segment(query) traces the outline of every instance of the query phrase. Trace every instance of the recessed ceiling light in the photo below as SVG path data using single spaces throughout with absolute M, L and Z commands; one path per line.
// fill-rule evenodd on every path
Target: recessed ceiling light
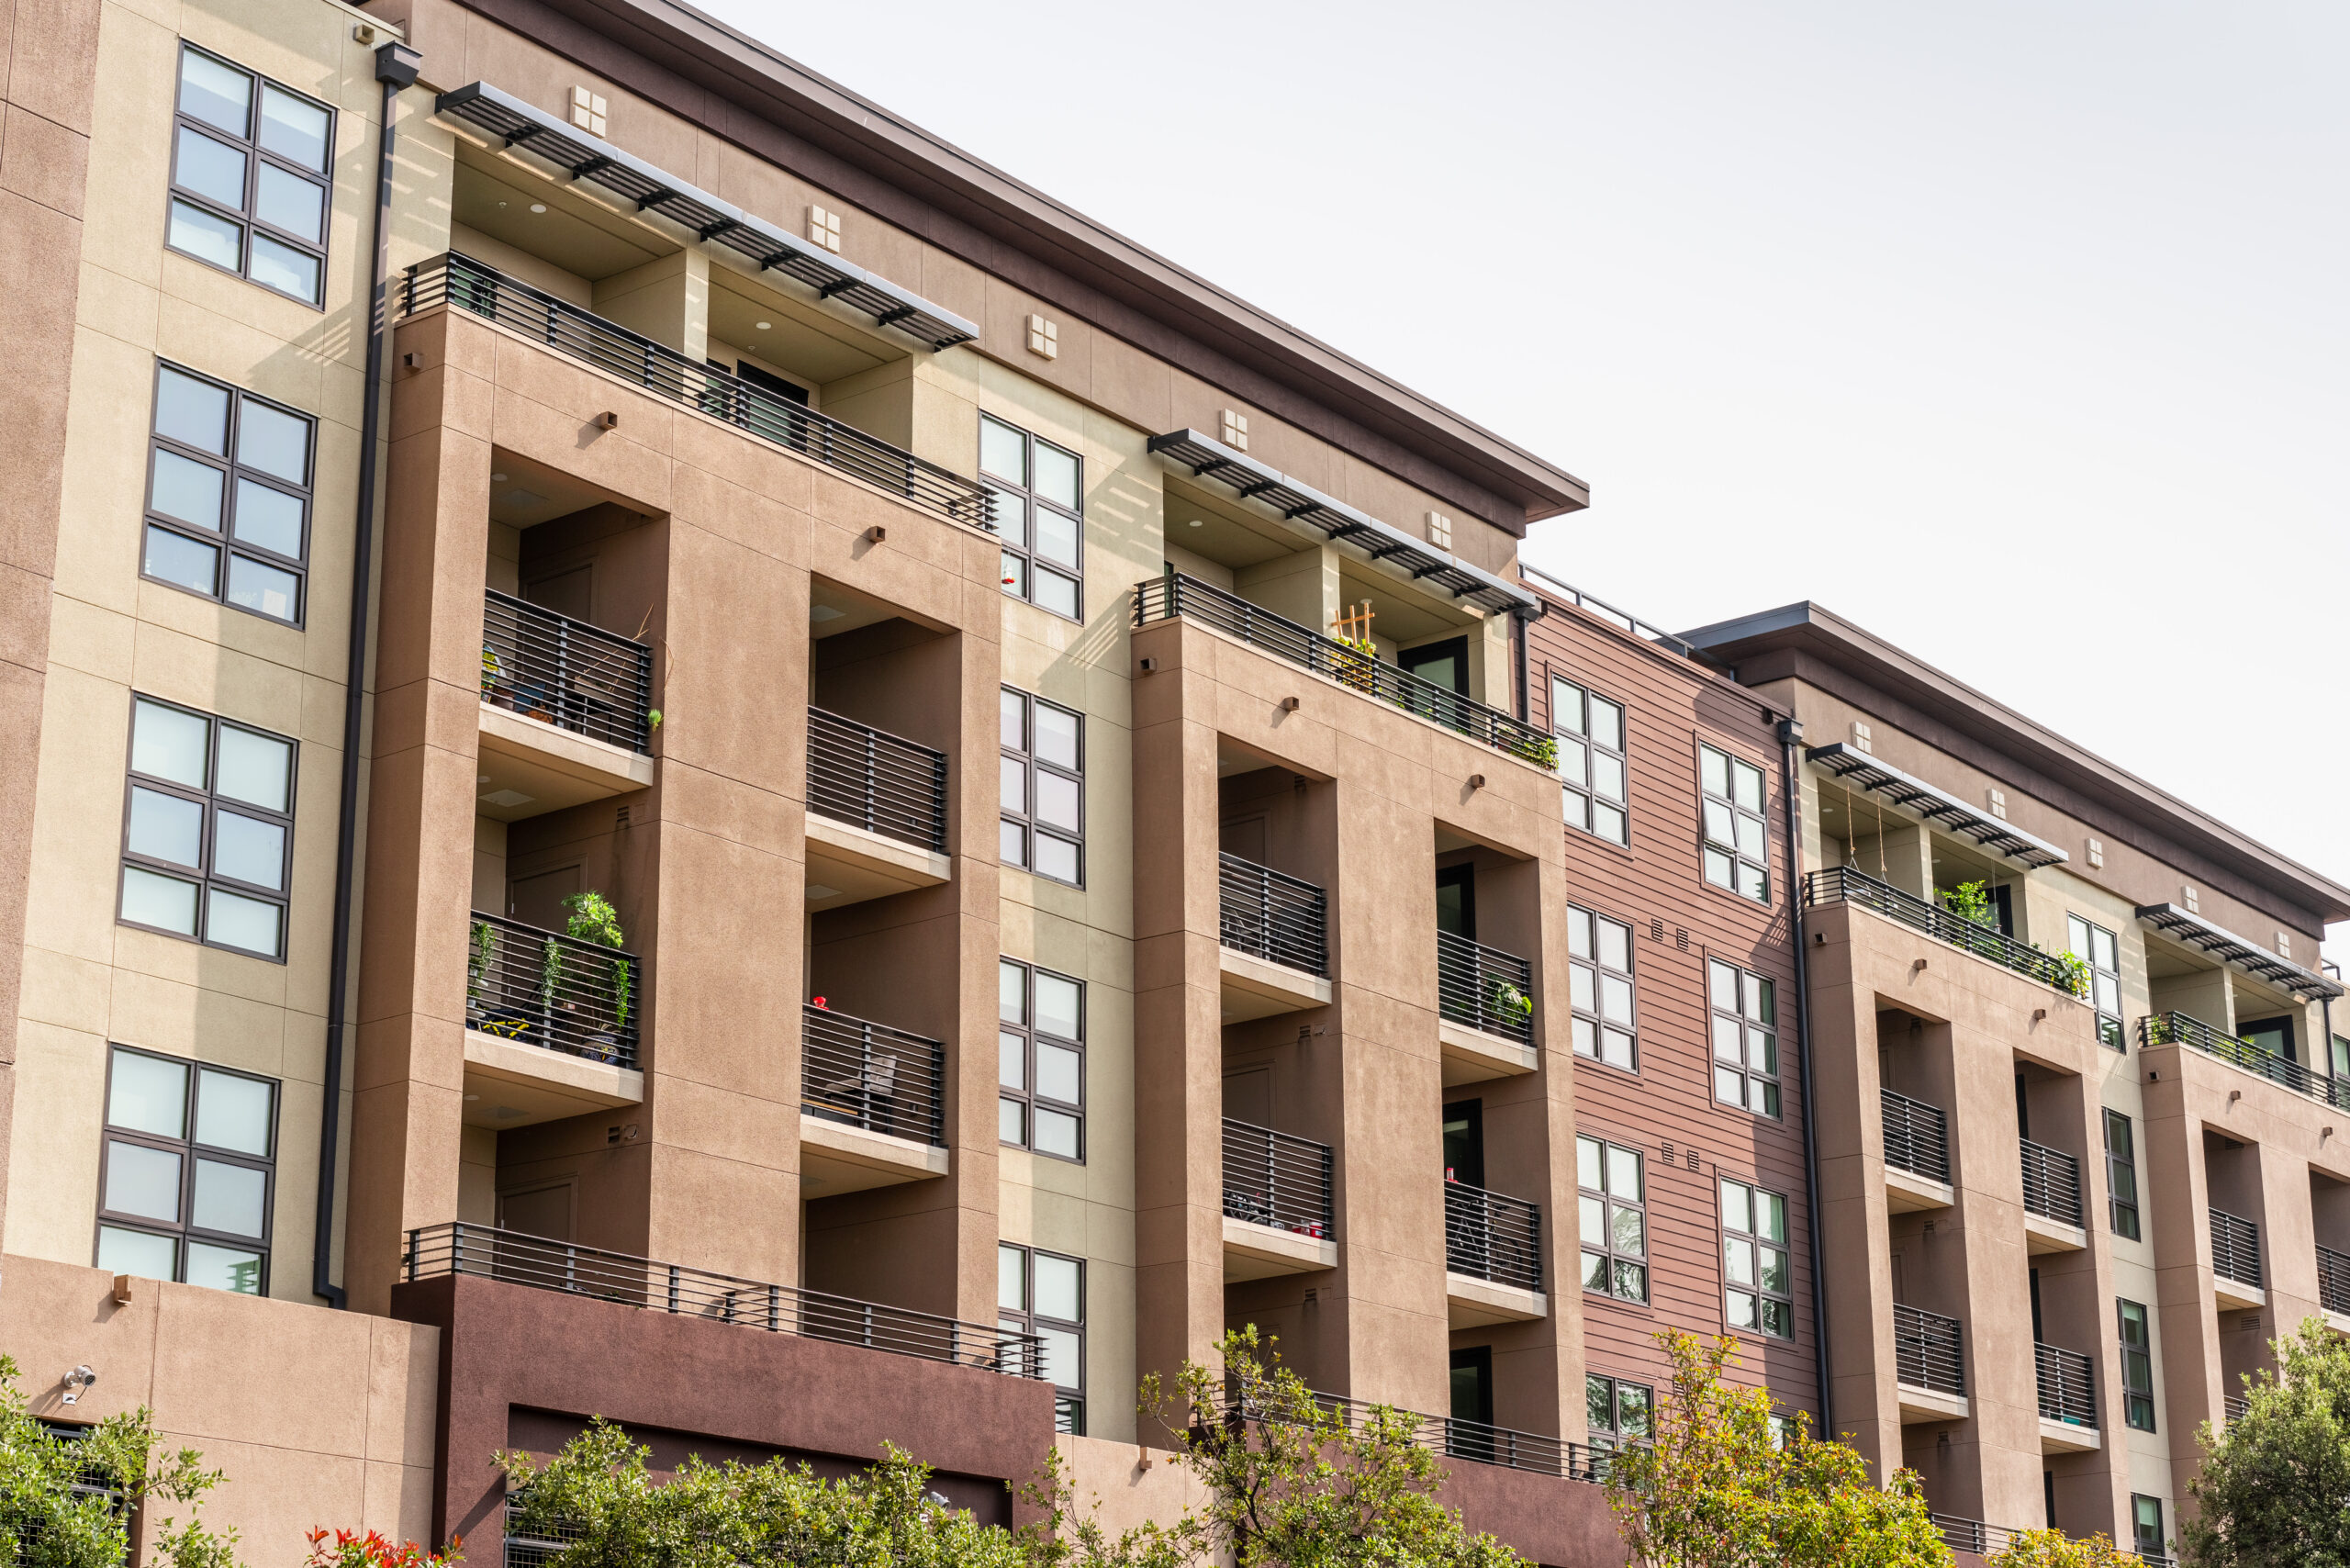
M 501 208 L 508 207 L 508 202 L 501 200 L 497 203 L 498 207 Z
M 1189 520 L 1188 526 L 1193 528 L 1199 528 L 1203 526 L 1203 520 L 1196 519 Z
M 530 210 L 534 214 L 543 214 L 547 209 L 544 203 L 532 203 Z
M 491 481 L 495 483 L 502 483 L 508 480 L 509 476 L 503 472 L 494 472 L 490 476 Z
M 771 322 L 765 320 L 761 320 L 755 323 L 755 329 L 759 330 L 767 330 L 771 329 Z

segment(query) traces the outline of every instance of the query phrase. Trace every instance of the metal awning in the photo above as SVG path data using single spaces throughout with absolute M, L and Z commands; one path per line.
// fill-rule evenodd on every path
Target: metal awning
M 2343 996 L 2344 987 L 2226 932 L 2199 916 L 2168 902 L 2138 907 L 2134 913 L 2141 924 L 2201 953 L 2243 970 L 2306 1000 Z
M 1186 470 L 1195 477 L 1213 478 L 1235 489 L 1243 499 L 1254 499 L 1280 512 L 1286 521 L 1309 524 L 1331 542 L 1351 544 L 1373 559 L 1395 565 L 1417 580 L 1429 583 L 1488 610 L 1515 612 L 1537 619 L 1545 609 L 1539 597 L 1512 582 L 1476 567 L 1292 479 L 1203 433 L 1186 429 L 1150 437 L 1147 449 L 1164 462 Z
M 460 120 L 513 148 L 520 147 L 559 167 L 574 180 L 584 180 L 695 232 L 704 241 L 724 245 L 765 269 L 775 269 L 815 290 L 820 298 L 835 299 L 872 316 L 879 326 L 895 328 L 936 351 L 977 339 L 979 326 L 584 132 L 485 83 L 477 82 L 438 96 L 435 113 Z
M 1807 750 L 1807 759 L 1823 769 L 1946 831 L 2031 868 L 2064 864 L 2070 858 L 2065 851 L 1964 802 L 1947 792 L 1914 778 L 1841 742 Z

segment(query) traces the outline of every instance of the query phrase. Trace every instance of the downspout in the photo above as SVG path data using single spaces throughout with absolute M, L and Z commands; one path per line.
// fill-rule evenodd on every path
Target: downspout
M 375 76 L 381 86 L 376 205 L 369 292 L 369 322 L 354 537 L 334 898 L 313 1257 L 313 1293 L 337 1310 L 347 1306 L 346 1291 L 330 1280 L 340 1141 L 340 1098 L 343 1077 L 354 896 L 357 808 L 361 775 L 365 666 L 369 637 L 378 438 L 381 426 L 388 269 L 388 224 L 394 188 L 394 115 L 398 92 L 416 82 L 421 59 L 414 49 L 388 41 L 375 50 Z
M 1786 717 L 1776 726 L 1783 749 L 1783 785 L 1788 867 L 1787 888 L 1791 929 L 1793 933 L 1798 1069 L 1802 1081 L 1803 1140 L 1807 1213 L 1810 1241 L 1808 1249 L 1818 1407 L 1817 1437 L 1832 1441 L 1838 1435 L 1832 1414 L 1828 1314 L 1824 1283 L 1815 1124 L 1807 963 L 1802 893 L 1798 747 L 1804 732 L 1800 720 Z
M 1533 617 L 1516 610 L 1511 613 L 1511 628 L 1515 669 L 1515 716 L 1520 722 L 1529 722 L 1530 688 L 1529 665 L 1530 621 L 1539 615 L 1539 610 Z

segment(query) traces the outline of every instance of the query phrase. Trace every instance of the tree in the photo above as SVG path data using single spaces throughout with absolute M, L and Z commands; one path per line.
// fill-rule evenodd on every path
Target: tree
M 1815 1439 L 1800 1419 L 1792 1434 L 1774 1429 L 1769 1392 L 1727 1384 L 1722 1374 L 1736 1361 L 1737 1338 L 1726 1336 L 1707 1348 L 1685 1333 L 1668 1331 L 1656 1336 L 1673 1364 L 1672 1392 L 1657 1414 L 1652 1442 L 1623 1448 L 1608 1457 L 1607 1498 L 1634 1562 L 1649 1568 L 1747 1568 L 1766 1563 L 1793 1568 L 1945 1568 L 1952 1559 L 1930 1517 L 1916 1473 L 1902 1470 L 1883 1488 L 1870 1483 L 1863 1457 L 1844 1443 Z
M 2184 1558 L 2197 1568 L 2333 1568 L 2350 1562 L 2350 1344 L 2335 1338 L 2315 1318 L 2304 1320 L 2297 1335 L 2273 1341 L 2278 1369 L 2248 1381 L 2246 1410 L 2215 1436 L 2209 1422 L 2201 1428 L 2202 1473 L 2188 1489 L 2197 1507 L 2181 1524 L 2177 1539 Z
M 2017 1532 L 2005 1547 L 1986 1559 L 1987 1568 L 2143 1568 L 2142 1561 L 2135 1553 L 2122 1551 L 2102 1531 L 2082 1539 L 2067 1538 L 2060 1529 L 2043 1529 Z

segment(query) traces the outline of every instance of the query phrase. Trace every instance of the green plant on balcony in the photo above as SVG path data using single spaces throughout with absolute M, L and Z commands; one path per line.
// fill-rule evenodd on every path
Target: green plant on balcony
M 599 892 L 589 890 L 570 895 L 562 902 L 568 913 L 566 934 L 576 940 L 613 949 L 625 946 L 624 934 L 614 906 Z M 615 958 L 610 960 L 617 1028 L 626 1029 L 632 993 L 632 966 L 626 958 Z
M 1978 924 L 1997 926 L 1996 910 L 1989 897 L 1987 880 L 1975 880 L 1958 884 L 1953 887 L 1937 890 L 1936 897 L 1942 908 L 1961 919 Z
M 2050 955 L 2060 975 L 2058 985 L 2076 998 L 2085 998 L 2089 994 L 2091 976 L 2088 965 L 2078 956 L 2068 950 Z M 2036 951 L 2041 950 L 2038 942 L 2032 945 Z
M 478 1007 L 481 1001 L 482 986 L 495 950 L 495 929 L 487 920 L 472 921 L 470 949 L 467 969 L 467 1001 L 469 1012 Z
M 1549 771 L 1555 771 L 1558 766 L 1558 743 L 1554 736 L 1535 736 L 1517 734 L 1505 738 L 1505 746 L 1511 753 Z
M 1488 1013 L 1509 1022 L 1521 1024 L 1530 1020 L 1533 1005 L 1531 998 L 1514 983 L 1497 977 L 1489 983 L 1487 997 Z

